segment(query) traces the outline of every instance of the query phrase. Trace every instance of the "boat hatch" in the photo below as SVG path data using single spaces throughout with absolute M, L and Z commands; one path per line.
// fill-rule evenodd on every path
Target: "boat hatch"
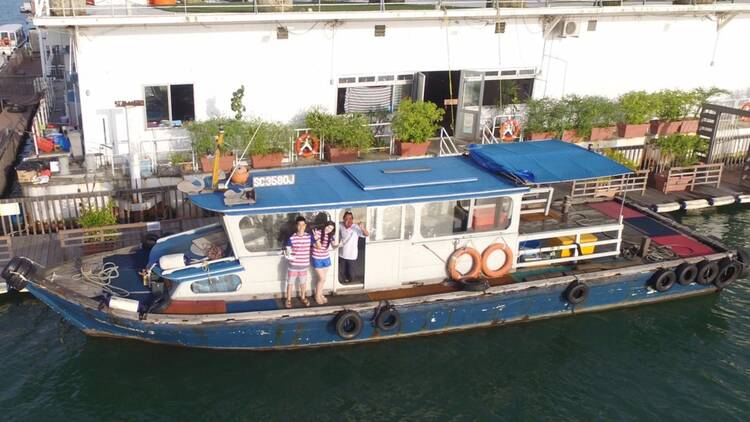
M 501 144 L 479 145 L 470 145 L 469 154 L 472 160 L 486 169 L 493 172 L 500 173 L 529 184 L 545 184 L 629 174 L 632 170 L 604 156 L 572 144 L 556 140 L 545 141 Z
M 400 160 L 394 161 L 382 162 L 375 166 L 347 165 L 343 167 L 344 172 L 361 188 L 366 191 L 385 189 L 391 189 L 420 186 L 452 184 L 458 183 L 475 182 L 478 178 L 474 175 L 457 173 L 453 167 L 443 166 L 435 166 L 415 160 Z

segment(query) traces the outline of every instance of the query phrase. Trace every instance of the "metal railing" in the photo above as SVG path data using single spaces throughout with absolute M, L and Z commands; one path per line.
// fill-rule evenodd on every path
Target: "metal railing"
M 493 129 L 492 129 L 485 123 L 482 127 L 481 140 L 482 144 L 495 144 L 499 143 L 499 140 L 494 136 Z
M 622 194 L 628 192 L 636 192 L 642 195 L 645 191 L 647 186 L 649 172 L 646 170 L 639 170 L 633 173 L 605 178 L 585 180 L 577 180 L 573 182 L 570 193 L 571 200 L 578 201 L 599 198 L 608 198 L 613 197 L 618 194 Z
M 448 133 L 444 127 L 441 127 L 439 134 L 439 156 L 459 155 L 460 153 L 455 143 Z
M 282 1 L 256 0 L 218 4 L 205 2 L 190 4 L 185 0 L 179 4 L 169 5 L 149 6 L 147 0 L 97 0 L 95 5 L 86 5 L 86 0 L 34 0 L 35 16 L 59 16 L 63 17 L 92 15 L 101 16 L 120 16 L 159 15 L 167 13 L 192 14 L 209 13 L 297 13 L 351 11 L 382 11 L 468 9 L 484 9 L 578 7 L 600 8 L 609 6 L 672 5 L 672 0 L 596 0 L 585 2 L 574 0 L 492 0 L 488 1 L 470 0 L 414 0 L 402 1 L 380 0 L 376 2 L 356 2 L 349 0 L 336 0 Z M 684 0 L 685 5 L 705 5 L 703 0 Z M 724 3 L 747 3 L 749 0 L 729 0 Z
M 100 210 L 110 205 L 118 223 L 127 224 L 137 222 L 157 221 L 182 218 L 196 218 L 207 217 L 214 214 L 197 207 L 187 200 L 187 195 L 177 190 L 176 186 L 158 187 L 159 188 L 130 189 L 38 197 L 29 197 L 0 199 L 0 204 L 9 204 L 8 209 L 15 208 L 18 212 L 5 212 L 0 218 L 0 235 L 9 235 L 13 236 L 50 233 L 80 228 L 79 218 L 89 209 Z M 140 198 L 138 202 L 134 202 L 133 197 Z
M 546 187 L 544 188 L 533 188 L 528 192 L 523 194 L 521 204 L 521 215 L 540 213 L 544 215 L 548 215 L 553 198 L 554 188 L 550 187 Z
M 568 229 L 564 229 L 519 235 L 518 240 L 520 245 L 517 258 L 516 268 L 530 267 L 586 260 L 619 255 L 623 229 L 622 218 L 620 222 L 616 223 Z
M 716 163 L 712 164 L 702 164 L 693 166 L 679 167 L 672 167 L 665 176 L 659 175 L 655 177 L 665 177 L 662 183 L 661 190 L 666 194 L 672 192 L 681 192 L 687 190 L 693 190 L 696 185 L 712 185 L 718 188 L 720 184 L 723 170 L 723 163 Z

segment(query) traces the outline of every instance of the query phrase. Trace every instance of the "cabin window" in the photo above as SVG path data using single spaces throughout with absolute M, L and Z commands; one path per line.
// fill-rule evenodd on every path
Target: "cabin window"
M 266 215 L 258 215 L 246 216 L 241 219 L 239 225 L 244 244 L 248 252 L 262 252 L 273 251 L 282 249 L 284 242 L 296 231 L 296 226 L 295 219 L 300 215 L 306 218 L 308 232 L 313 228 L 321 228 L 330 218 L 328 214 L 324 212 L 304 212 L 302 213 L 290 213 Z
M 194 92 L 192 84 L 180 84 L 174 85 L 145 86 L 144 92 L 147 124 L 148 128 L 181 126 L 184 121 L 193 121 L 195 117 L 194 104 Z
M 371 208 L 369 221 L 371 234 L 370 239 L 374 241 L 394 240 L 411 238 L 414 227 L 414 216 L 415 212 L 413 206 L 409 205 Z
M 507 197 L 492 198 L 478 199 L 474 200 L 472 211 L 472 218 L 471 227 L 473 231 L 479 232 L 484 231 L 503 230 L 508 228 L 510 224 L 512 207 L 512 200 Z
M 421 211 L 421 218 L 420 233 L 423 238 L 431 238 L 451 235 L 457 233 L 462 233 L 467 231 L 468 220 L 470 201 L 466 200 L 462 201 L 449 201 L 424 204 Z
M 237 291 L 241 285 L 241 279 L 236 275 L 223 275 L 221 276 L 212 276 L 206 279 L 193 282 L 190 287 L 193 293 L 201 294 L 206 293 L 224 293 Z

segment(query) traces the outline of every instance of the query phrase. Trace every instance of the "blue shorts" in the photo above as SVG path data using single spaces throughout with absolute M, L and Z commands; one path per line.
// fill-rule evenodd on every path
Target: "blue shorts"
M 312 264 L 314 268 L 327 268 L 331 266 L 331 262 L 330 258 L 318 259 L 313 258 L 312 260 Z

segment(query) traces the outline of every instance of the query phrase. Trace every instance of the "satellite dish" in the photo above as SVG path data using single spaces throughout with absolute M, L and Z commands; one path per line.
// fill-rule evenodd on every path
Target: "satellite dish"
M 197 179 L 193 179 L 191 180 L 183 180 L 177 184 L 177 189 L 181 192 L 189 195 L 194 194 L 200 193 L 204 187 L 203 182 Z

